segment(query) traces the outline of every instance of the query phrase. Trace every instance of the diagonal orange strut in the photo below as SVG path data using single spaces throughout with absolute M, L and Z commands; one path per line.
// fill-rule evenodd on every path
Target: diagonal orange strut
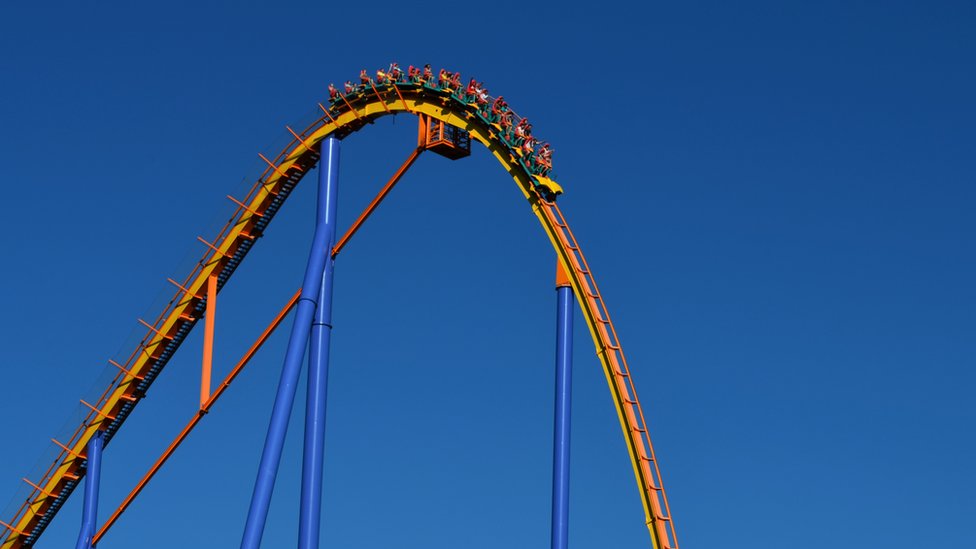
M 211 374 L 212 370 L 217 292 L 218 278 L 216 274 L 212 274 L 208 277 L 207 288 L 207 298 L 205 314 L 205 333 L 204 338 L 200 396 L 200 409 L 203 410 L 211 395 Z
M 93 538 L 93 544 L 97 543 L 114 524 L 117 520 L 183 441 L 236 377 L 296 304 L 300 295 L 300 289 L 292 297 L 271 323 L 252 345 L 208 400 L 202 405 L 200 410 L 190 421 L 133 489 Z
M 365 209 L 337 243 L 332 251 L 332 256 L 335 257 L 377 207 L 412 165 L 423 151 L 424 147 L 418 146 L 409 156 L 372 201 Z

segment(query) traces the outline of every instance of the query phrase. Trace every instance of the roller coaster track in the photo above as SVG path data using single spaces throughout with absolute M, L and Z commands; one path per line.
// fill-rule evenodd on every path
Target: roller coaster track
M 505 138 L 501 126 L 488 120 L 474 106 L 449 89 L 402 82 L 380 86 L 370 84 L 327 107 L 320 105 L 322 114 L 300 133 L 289 129 L 293 138 L 274 158 L 265 158 L 267 167 L 243 199 L 232 199 L 238 206 L 232 217 L 212 240 L 203 240 L 206 252 L 183 281 L 173 281 L 174 294 L 153 322 L 144 322 L 146 333 L 124 362 L 112 362 L 117 371 L 96 402 L 85 403 L 89 412 L 66 441 L 54 441 L 61 449 L 39 480 L 28 480 L 32 491 L 12 516 L 0 517 L 0 549 L 32 547 L 86 473 L 85 448 L 91 436 L 101 429 L 107 446 L 205 312 L 208 277 L 216 276 L 218 291 L 227 282 L 302 178 L 319 160 L 318 144 L 329 134 L 341 138 L 367 126 L 382 116 L 400 113 L 420 114 L 463 130 L 487 148 L 516 182 L 549 238 L 569 279 L 587 324 L 610 389 L 633 466 L 653 547 L 657 549 L 679 548 L 657 461 L 627 360 L 592 271 L 567 220 L 554 199 L 562 190 L 550 179 L 533 173 L 528 159 Z

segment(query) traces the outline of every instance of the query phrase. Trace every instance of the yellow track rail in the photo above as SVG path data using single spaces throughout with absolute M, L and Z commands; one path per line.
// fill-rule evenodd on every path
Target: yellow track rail
M 12 549 L 32 544 L 52 517 L 43 518 L 50 511 L 55 513 L 82 475 L 81 461 L 89 438 L 99 429 L 118 429 L 127 412 L 144 396 L 139 389 L 142 380 L 159 374 L 153 368 L 171 342 L 194 325 L 209 275 L 222 273 L 233 262 L 240 262 L 239 249 L 257 237 L 258 220 L 272 207 L 277 209 L 289 190 L 319 158 L 315 146 L 329 134 L 347 135 L 379 117 L 402 112 L 426 115 L 464 130 L 490 150 L 519 186 L 545 231 L 568 275 L 596 346 L 625 437 L 645 511 L 647 524 L 654 549 L 677 549 L 678 544 L 643 412 L 617 335 L 591 271 L 558 205 L 542 198 L 536 188 L 539 183 L 556 192 L 561 190 L 553 181 L 529 174 L 519 162 L 519 157 L 500 139 L 498 127 L 483 122 L 474 111 L 445 93 L 428 89 L 387 87 L 379 90 L 371 89 L 348 101 L 348 108 L 337 114 L 323 108 L 324 115 L 303 131 L 271 161 L 232 218 L 212 243 L 208 242 L 203 259 L 178 288 L 177 292 L 118 373 L 72 436 L 31 495 L 5 528 L 9 532 L 0 549 Z

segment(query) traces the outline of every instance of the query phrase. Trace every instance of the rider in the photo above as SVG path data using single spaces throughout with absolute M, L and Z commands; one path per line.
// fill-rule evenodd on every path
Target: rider
M 388 74 L 392 82 L 395 83 L 399 82 L 401 79 L 403 74 L 397 62 L 392 62 L 388 70 Z
M 540 175 L 547 176 L 552 167 L 552 150 L 550 144 L 546 141 L 540 148 L 536 155 L 536 167 Z
M 529 126 L 527 118 L 522 118 L 514 128 L 514 134 L 516 145 L 521 145 L 524 139 L 526 139 L 529 135 L 529 134 L 526 128 L 531 126 Z
M 504 96 L 498 96 L 495 100 L 492 105 L 491 111 L 494 116 L 500 116 L 502 112 L 506 111 L 508 110 L 507 105 L 503 97 Z
M 334 101 L 340 96 L 340 92 L 336 89 L 333 83 L 330 83 L 328 86 L 330 101 Z
M 480 109 L 486 108 L 488 101 L 488 93 L 486 88 L 482 82 L 477 85 L 477 94 L 476 101 Z
M 349 79 L 344 83 L 345 92 L 347 95 L 354 92 L 356 88 Z
M 364 89 L 370 84 L 371 80 L 367 73 L 366 69 L 362 69 L 359 76 L 361 82 L 360 87 Z
M 501 113 L 499 121 L 498 121 L 503 131 L 503 135 L 507 140 L 511 141 L 512 121 L 512 114 L 510 110 L 506 110 Z

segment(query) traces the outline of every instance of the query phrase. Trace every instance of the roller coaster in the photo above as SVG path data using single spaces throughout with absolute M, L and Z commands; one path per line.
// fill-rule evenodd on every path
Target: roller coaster
M 77 548 L 94 548 L 210 409 L 290 312 L 295 317 L 241 547 L 259 546 L 306 347 L 310 347 L 299 547 L 318 547 L 325 403 L 325 382 L 331 326 L 332 266 L 336 257 L 423 151 L 430 151 L 455 160 L 469 156 L 472 139 L 485 146 L 517 184 L 556 252 L 558 308 L 552 535 L 553 548 L 566 548 L 568 511 L 569 403 L 572 309 L 578 304 L 593 340 L 619 418 L 641 499 L 652 546 L 656 549 L 678 549 L 676 533 L 646 421 L 623 349 L 592 271 L 556 199 L 564 191 L 551 177 L 552 162 L 548 145 L 537 151 L 529 122 L 474 81 L 463 88 L 459 74 L 441 70 L 439 76 L 412 66 L 405 74 L 395 64 L 371 78 L 363 73 L 358 84 L 347 83 L 343 93 L 330 86 L 329 102 L 317 105 L 320 113 L 301 131 L 287 127 L 290 142 L 274 156 L 259 155 L 266 166 L 243 198 L 228 196 L 235 206 L 234 214 L 213 239 L 199 238 L 205 252 L 182 280 L 171 280 L 172 294 L 153 321 L 140 320 L 145 332 L 124 359 L 108 361 L 106 382 L 95 399 L 81 400 L 82 417 L 61 441 L 55 438 L 39 475 L 23 479 L 24 489 L 0 519 L 0 549 L 32 548 L 76 488 L 84 484 L 84 517 Z M 318 164 L 319 172 L 317 223 L 304 282 L 225 378 L 212 391 L 211 370 L 214 317 L 219 294 L 296 187 Z M 205 326 L 199 409 L 104 524 L 96 524 L 101 455 L 199 321 Z M 386 115 L 409 114 L 418 118 L 418 141 L 415 149 L 361 214 L 339 239 L 335 227 L 337 168 L 341 140 Z

